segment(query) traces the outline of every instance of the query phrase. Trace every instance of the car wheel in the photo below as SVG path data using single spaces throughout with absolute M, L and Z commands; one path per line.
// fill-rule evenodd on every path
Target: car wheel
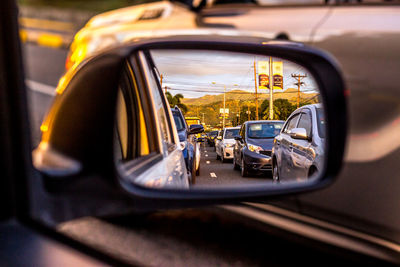
M 196 176 L 199 176 L 200 174 L 200 165 L 196 171 Z
M 249 173 L 248 167 L 247 166 L 244 161 L 244 159 L 242 156 L 241 165 L 241 176 L 244 177 L 248 177 Z
M 279 173 L 279 168 L 277 163 L 276 160 L 274 160 L 272 174 L 273 181 L 279 182 L 278 181 L 280 180 Z
M 233 161 L 233 169 L 235 170 L 239 170 L 240 168 L 240 166 L 236 163 L 236 159 L 234 156 Z

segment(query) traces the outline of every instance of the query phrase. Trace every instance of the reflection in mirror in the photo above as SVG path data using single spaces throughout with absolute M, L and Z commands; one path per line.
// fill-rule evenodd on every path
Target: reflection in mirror
M 317 179 L 324 168 L 325 130 L 324 108 L 318 86 L 312 74 L 302 66 L 284 59 L 268 56 L 234 52 L 195 50 L 152 50 L 139 52 L 139 56 L 151 100 L 149 105 L 143 101 L 142 90 L 138 90 L 132 71 L 125 71 L 124 84 L 119 95 L 117 118 L 115 156 L 122 178 L 139 185 L 155 188 L 178 188 L 185 189 L 208 188 L 227 188 L 253 186 L 269 184 L 301 183 L 310 179 Z

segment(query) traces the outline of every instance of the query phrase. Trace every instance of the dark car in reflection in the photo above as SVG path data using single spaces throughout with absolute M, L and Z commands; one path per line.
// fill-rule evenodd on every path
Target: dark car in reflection
M 243 124 L 240 129 L 239 136 L 235 137 L 236 142 L 234 148 L 234 152 L 233 164 L 235 170 L 241 170 L 241 175 L 246 178 L 251 172 L 268 171 L 272 171 L 271 152 L 275 136 L 279 134 L 284 123 L 284 121 L 274 120 L 269 121 L 267 120 L 260 120 L 256 121 L 248 121 Z
M 189 180 L 190 184 L 194 184 L 196 176 L 199 174 L 199 166 L 196 165 L 197 161 L 196 159 L 200 157 L 200 153 L 198 151 L 198 144 L 193 134 L 190 134 L 190 130 L 180 109 L 177 106 L 171 109 L 174 119 L 178 134 L 181 147 L 188 172 Z
M 273 180 L 299 180 L 306 179 L 318 173 L 323 168 L 324 160 L 325 130 L 325 120 L 322 104 L 312 104 L 300 108 L 293 112 L 287 120 L 280 134 L 275 137 L 272 152 L 273 176 Z
M 215 139 L 218 135 L 218 131 L 212 131 L 208 133 L 207 136 L 207 142 L 209 146 L 214 147 L 215 145 L 214 139 L 215 141 Z

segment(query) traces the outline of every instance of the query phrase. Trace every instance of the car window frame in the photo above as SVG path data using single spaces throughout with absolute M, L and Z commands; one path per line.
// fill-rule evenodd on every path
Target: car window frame
M 152 108 L 154 116 L 153 118 L 154 128 L 156 133 L 159 150 L 158 152 L 162 155 L 166 156 L 171 152 L 178 148 L 176 129 L 174 132 L 175 123 L 173 122 L 172 113 L 169 106 L 170 105 L 166 106 L 166 98 L 163 93 L 161 89 L 159 81 L 155 72 L 154 68 L 149 60 L 151 60 L 146 55 L 145 51 L 140 51 L 137 59 L 143 71 L 144 79 L 147 88 L 150 88 L 149 80 L 149 79 L 153 79 L 156 84 L 157 88 L 154 88 L 154 91 L 158 93 L 161 100 L 162 106 L 165 113 L 166 130 L 168 131 L 167 137 L 166 148 L 164 151 L 163 147 L 163 143 L 165 139 L 161 136 L 163 135 L 158 127 L 160 122 L 157 114 L 156 107 L 154 102 L 154 98 L 153 91 L 150 89 L 148 90 L 149 98 L 149 104 Z
M 309 108 L 305 108 L 301 110 L 299 120 L 298 118 L 297 126 L 295 127 L 299 127 L 300 122 L 303 116 L 304 115 L 308 115 L 311 123 L 310 127 L 309 138 L 312 138 L 313 136 L 313 118 L 311 110 Z M 307 132 L 307 129 L 306 130 Z
M 150 70 L 154 79 L 155 83 L 156 83 L 158 88 L 158 92 L 162 101 L 166 114 L 166 118 L 168 123 L 168 128 L 170 140 L 171 144 L 176 147 L 179 144 L 176 141 L 177 136 L 174 125 L 174 121 L 170 106 L 168 102 L 165 94 L 163 90 L 162 89 L 160 74 L 156 65 L 155 64 L 153 59 L 149 50 L 145 50 L 147 51 L 141 51 L 143 52 Z M 187 126 L 186 120 L 184 120 L 186 125 Z
M 283 128 L 282 133 L 289 134 L 290 134 L 289 130 L 287 130 L 288 127 L 290 123 L 290 121 L 296 117 L 297 117 L 297 119 L 296 126 L 293 128 L 296 128 L 298 124 L 299 120 L 299 116 L 301 112 L 300 110 L 299 112 L 293 113 L 288 119 L 285 124 Z

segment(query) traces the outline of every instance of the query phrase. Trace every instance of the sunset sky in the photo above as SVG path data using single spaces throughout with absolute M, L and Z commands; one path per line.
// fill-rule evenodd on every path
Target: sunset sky
M 237 53 L 216 51 L 196 50 L 154 50 L 150 52 L 159 71 L 163 76 L 163 82 L 162 87 L 167 86 L 169 91 L 173 94 L 181 93 L 186 98 L 194 98 L 212 94 L 220 94 L 224 92 L 224 84 L 227 91 L 240 89 L 250 92 L 255 92 L 254 73 L 254 60 L 259 61 L 268 61 L 269 57 L 243 53 Z M 318 90 L 314 80 L 304 67 L 289 61 L 273 57 L 273 61 L 283 61 L 283 65 L 284 73 L 283 78 L 284 90 L 291 88 L 297 88 L 295 79 L 291 77 L 291 74 L 307 74 L 307 77 L 302 80 L 305 84 L 300 90 L 305 93 L 316 93 Z M 269 93 L 269 90 L 263 89 L 259 89 L 259 93 Z

